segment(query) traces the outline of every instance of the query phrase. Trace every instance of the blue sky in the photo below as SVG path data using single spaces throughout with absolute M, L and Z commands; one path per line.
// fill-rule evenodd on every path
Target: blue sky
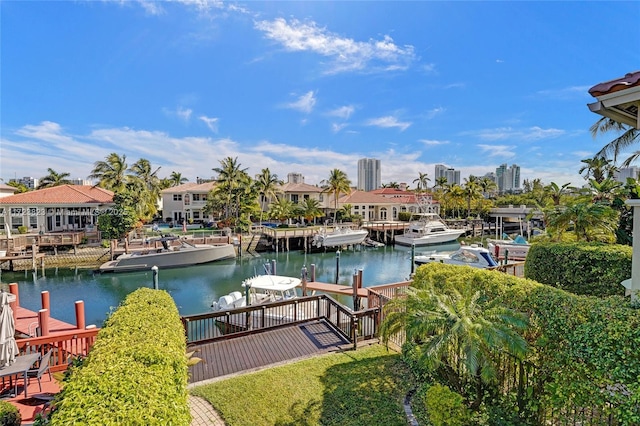
M 115 1 L 1 2 L 0 178 L 47 175 L 47 167 L 85 179 L 94 164 L 112 152 L 126 155 L 130 164 L 142 157 L 149 159 L 163 177 L 176 170 L 191 180 L 212 176 L 221 159 L 234 156 L 252 176 L 266 167 L 284 179 L 289 172 L 303 173 L 306 183 L 315 184 L 328 177 L 331 168 L 343 169 L 356 185 L 358 158 L 380 158 L 383 182 L 413 182 L 421 171 L 433 178 L 435 163 L 460 169 L 462 178 L 494 171 L 501 163 L 520 165 L 522 178 L 583 185 L 580 160 L 593 156 L 614 135 L 594 140 L 588 129 L 599 117 L 586 108 L 594 100 L 587 92 L 594 85 L 640 69 L 640 2 L 249 2 L 227 3 L 199 0 L 167 2 Z

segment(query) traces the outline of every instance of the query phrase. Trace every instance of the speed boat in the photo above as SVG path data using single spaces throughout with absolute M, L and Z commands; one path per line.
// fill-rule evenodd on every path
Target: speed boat
M 248 299 L 248 305 L 253 305 L 292 299 L 297 297 L 296 287 L 301 286 L 301 279 L 293 277 L 265 274 L 261 274 L 243 281 L 242 286 L 245 291 L 244 295 L 239 291 L 235 291 L 219 298 L 218 302 L 213 302 L 211 306 L 214 311 L 237 308 L 247 306 L 247 290 L 249 294 Z
M 419 246 L 441 244 L 455 241 L 459 237 L 466 232 L 464 229 L 450 229 L 438 214 L 432 213 L 421 213 L 419 219 L 410 223 L 406 231 L 402 234 L 395 237 L 395 243 L 407 246 Z
M 464 245 L 454 252 L 448 253 L 435 253 L 437 252 L 414 256 L 414 262 L 419 265 L 436 262 L 454 265 L 460 265 L 469 266 L 477 268 L 489 268 L 499 266 L 489 250 L 476 244 Z
M 502 239 L 487 239 L 487 246 L 496 259 L 501 259 L 506 258 L 514 260 L 522 260 L 526 259 L 529 249 L 531 246 L 523 236 L 519 235 L 514 239 L 511 239 L 508 235 L 504 234 Z
M 161 248 L 150 248 L 120 255 L 114 260 L 106 262 L 99 267 L 99 272 L 125 272 L 147 270 L 155 266 L 161 269 L 187 266 L 206 263 L 226 259 L 236 258 L 236 250 L 233 244 L 228 243 L 218 244 L 192 244 L 183 239 L 175 237 L 163 237 L 158 239 L 162 244 Z M 169 244 L 178 240 L 179 245 Z
M 326 230 L 314 236 L 313 241 L 313 245 L 318 248 L 325 247 L 338 247 L 361 244 L 363 243 L 368 234 L 368 230 L 353 230 L 347 227 L 337 227 L 331 232 L 326 232 Z

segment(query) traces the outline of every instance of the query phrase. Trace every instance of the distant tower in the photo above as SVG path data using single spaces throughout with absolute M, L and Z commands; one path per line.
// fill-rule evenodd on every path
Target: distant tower
M 435 167 L 435 180 L 441 177 L 445 177 L 447 180 L 447 184 L 450 185 L 455 184 L 460 185 L 460 171 L 446 166 L 438 163 Z
M 380 160 L 364 158 L 358 161 L 358 181 L 357 188 L 358 190 L 369 191 L 377 189 L 381 187 L 381 173 Z
M 288 183 L 297 184 L 304 183 L 304 178 L 302 174 L 300 173 L 295 173 L 291 172 L 293 173 L 288 173 L 287 177 L 287 181 Z
M 496 170 L 496 179 L 499 191 L 500 193 L 518 191 L 520 188 L 520 167 L 514 164 L 507 168 L 507 164 L 501 164 Z

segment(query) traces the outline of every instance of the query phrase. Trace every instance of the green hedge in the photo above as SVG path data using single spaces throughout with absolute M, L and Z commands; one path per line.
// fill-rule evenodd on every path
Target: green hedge
M 598 243 L 536 243 L 530 248 L 525 265 L 525 276 L 538 282 L 562 289 L 580 295 L 601 296 L 624 295 L 625 288 L 619 283 L 631 277 L 632 247 L 624 245 L 614 245 Z
M 530 317 L 530 327 L 526 334 L 531 350 L 527 362 L 534 366 L 523 393 L 527 398 L 525 412 L 563 419 L 575 415 L 575 410 L 594 410 L 598 417 L 591 424 L 605 424 L 609 414 L 620 425 L 640 425 L 640 311 L 632 307 L 629 299 L 616 296 L 601 298 L 577 295 L 532 281 L 496 272 L 434 263 L 419 267 L 416 272 L 414 286 L 424 288 L 431 287 L 481 290 L 490 298 L 497 298 L 506 306 L 527 313 Z
M 164 291 L 141 288 L 130 294 L 110 317 L 100 331 L 94 345 L 82 367 L 74 371 L 64 388 L 61 397 L 51 418 L 51 425 L 189 425 L 191 420 L 188 402 L 187 384 L 188 376 L 185 335 L 176 306 L 170 295 Z

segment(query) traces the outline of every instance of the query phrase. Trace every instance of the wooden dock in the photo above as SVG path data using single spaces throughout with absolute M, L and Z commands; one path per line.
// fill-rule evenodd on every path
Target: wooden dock
M 38 313 L 19 306 L 15 309 L 16 313 L 16 319 L 15 324 L 16 332 L 25 336 L 34 337 L 36 336 L 37 329 L 39 326 L 39 318 Z M 48 320 L 49 330 L 49 335 L 51 336 L 56 334 L 67 333 L 70 331 L 77 330 L 77 326 L 57 319 L 50 316 Z
M 317 282 L 308 282 L 306 285 L 307 291 L 310 295 L 310 293 L 316 291 L 320 291 L 324 293 L 333 294 L 338 294 L 350 296 L 353 296 L 353 287 L 340 284 L 336 284 Z M 368 292 L 366 288 L 359 287 L 357 291 L 358 296 L 361 298 L 368 298 Z
M 230 339 L 216 341 L 211 343 L 190 346 L 189 350 L 196 350 L 195 356 L 205 360 L 189 368 L 189 383 L 192 384 L 210 381 L 241 372 L 248 372 L 294 360 L 307 358 L 311 356 L 348 349 L 353 345 L 325 321 L 321 320 L 274 329 Z

